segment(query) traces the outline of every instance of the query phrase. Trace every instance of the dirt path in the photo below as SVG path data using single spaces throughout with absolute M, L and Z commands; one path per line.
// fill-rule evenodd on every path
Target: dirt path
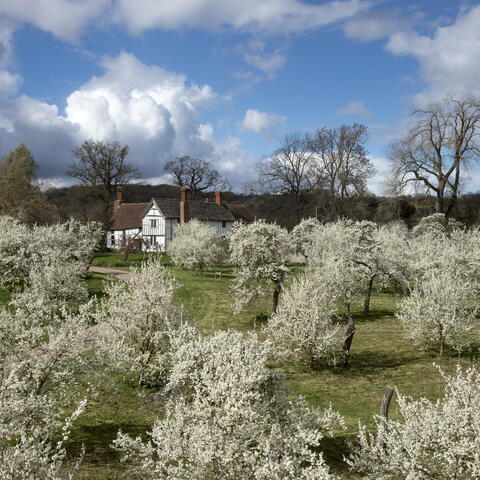
M 133 276 L 133 273 L 127 271 L 109 268 L 99 267 L 95 266 L 91 266 L 89 270 L 93 272 L 112 276 L 120 280 L 125 281 L 127 282 L 131 280 Z

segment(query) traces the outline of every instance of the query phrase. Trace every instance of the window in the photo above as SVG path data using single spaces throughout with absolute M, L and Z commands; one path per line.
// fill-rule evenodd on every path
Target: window
M 157 226 L 157 220 L 155 219 L 151 219 L 150 222 L 150 227 L 152 228 L 156 228 Z
M 226 228 L 226 221 L 222 221 L 222 228 Z
M 155 246 L 156 244 L 156 236 L 151 236 L 151 240 L 150 242 L 151 246 Z
M 111 245 L 114 246 L 115 244 L 115 237 L 113 233 L 111 236 Z

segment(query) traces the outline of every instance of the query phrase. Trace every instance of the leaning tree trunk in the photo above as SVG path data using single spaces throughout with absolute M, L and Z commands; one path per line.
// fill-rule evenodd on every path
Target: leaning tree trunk
M 378 443 L 382 450 L 385 446 L 384 433 L 385 433 L 389 410 L 390 403 L 394 392 L 394 388 L 387 388 L 382 399 L 380 410 L 380 422 L 378 436 Z
M 345 368 L 349 366 L 349 363 L 348 363 L 350 355 L 350 350 L 354 335 L 356 330 L 354 325 L 353 318 L 350 312 L 346 312 L 346 316 L 348 319 L 348 324 L 347 329 L 345 334 L 345 338 L 343 348 L 343 357 L 344 363 L 343 365 Z
M 272 314 L 276 313 L 278 307 L 279 299 L 282 288 L 282 284 L 280 280 L 275 280 L 274 283 L 275 283 L 275 287 L 273 295 L 273 299 Z
M 364 309 L 363 313 L 364 317 L 368 317 L 369 315 L 370 304 L 371 296 L 375 275 L 373 275 L 369 280 L 367 284 L 367 289 L 365 298 L 364 303 Z

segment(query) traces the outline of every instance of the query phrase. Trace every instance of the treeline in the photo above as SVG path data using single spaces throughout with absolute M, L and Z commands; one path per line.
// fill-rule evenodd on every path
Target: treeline
M 223 192 L 223 201 L 227 204 L 244 204 L 253 218 L 264 219 L 290 229 L 296 225 L 304 218 L 315 218 L 326 222 L 341 218 L 349 218 L 353 220 L 368 220 L 382 224 L 392 221 L 403 221 L 410 227 L 414 226 L 423 218 L 436 212 L 435 199 L 431 197 L 415 196 L 386 197 L 371 195 L 357 196 L 337 201 L 337 214 L 332 216 L 328 192 L 318 191 L 307 196 L 305 202 L 299 203 L 288 194 L 242 194 L 231 192 Z M 102 220 L 103 210 L 101 199 L 102 193 L 98 187 L 71 186 L 46 190 L 46 201 L 48 206 L 44 212 L 47 219 L 53 216 L 63 221 L 71 217 L 82 221 L 93 220 Z M 125 202 L 145 202 L 152 198 L 178 198 L 180 194 L 179 187 L 164 184 L 160 185 L 139 185 L 124 185 Z M 468 225 L 480 225 L 480 193 L 469 193 L 460 197 L 453 216 Z M 198 199 L 212 197 L 212 192 L 199 194 Z

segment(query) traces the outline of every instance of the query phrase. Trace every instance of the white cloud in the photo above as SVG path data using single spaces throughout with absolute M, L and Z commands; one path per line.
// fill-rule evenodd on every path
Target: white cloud
M 391 11 L 375 11 L 373 12 L 362 12 L 348 20 L 343 27 L 344 33 L 349 37 L 365 42 L 384 38 L 389 36 L 399 29 L 401 25 L 395 13 Z
M 156 28 L 173 30 L 185 27 L 206 29 L 215 31 L 226 28 L 251 32 L 279 33 L 284 34 L 303 31 L 334 23 L 356 14 L 369 6 L 367 0 L 335 0 L 320 5 L 299 0 L 244 0 L 240 2 L 236 0 L 66 0 L 1 0 L 0 5 L 0 15 L 20 24 L 27 23 L 53 34 L 67 41 L 75 41 L 85 28 L 91 24 L 116 22 L 125 25 L 132 32 L 138 34 L 146 30 Z
M 376 169 L 376 174 L 368 180 L 367 185 L 370 191 L 377 195 L 385 195 L 385 183 L 389 170 L 389 162 L 387 158 L 381 157 L 369 157 Z
M 174 29 L 185 27 L 200 28 L 210 30 L 218 30 L 226 27 L 251 32 L 282 33 L 289 33 L 298 32 L 327 25 L 349 17 L 368 7 L 368 3 L 363 0 L 336 0 L 319 5 L 298 0 L 246 0 L 177 0 L 173 2 L 169 0 L 117 0 L 117 19 L 126 24 L 135 34 L 151 28 Z
M 351 101 L 346 105 L 335 112 L 336 117 L 349 116 L 355 116 L 363 118 L 368 120 L 372 118 L 372 115 L 361 101 Z
M 28 23 L 43 30 L 51 33 L 62 39 L 70 41 L 75 41 L 78 37 L 83 29 L 92 21 L 96 21 L 105 14 L 111 4 L 111 0 L 49 0 L 45 1 L 39 0 L 2 0 L 0 3 L 0 15 L 18 23 Z
M 254 109 L 248 109 L 243 119 L 239 124 L 239 125 L 242 130 L 249 131 L 263 135 L 265 138 L 270 139 L 274 138 L 278 129 L 286 122 L 287 118 L 277 114 L 264 112 Z
M 236 50 L 241 54 L 245 62 L 251 66 L 259 70 L 261 74 L 254 75 L 253 73 L 244 72 L 237 76 L 242 76 L 251 83 L 255 83 L 267 79 L 271 79 L 275 77 L 277 71 L 285 65 L 287 59 L 283 47 L 269 48 L 266 41 L 262 39 L 256 38 L 236 46 Z
M 473 91 L 480 92 L 480 56 L 480 5 L 468 11 L 464 11 L 451 25 L 437 27 L 432 36 L 422 35 L 409 31 L 396 32 L 392 35 L 386 47 L 388 51 L 398 55 L 410 56 L 418 60 L 420 67 L 420 74 L 423 80 L 428 86 L 428 90 L 418 98 L 443 95 L 448 91 Z
M 167 71 L 157 66 L 145 65 L 132 55 L 122 52 L 118 57 L 103 59 L 104 74 L 93 78 L 69 95 L 66 101 L 65 115 L 61 114 L 57 106 L 38 101 L 28 96 L 0 100 L 0 145 L 7 151 L 23 140 L 31 148 L 40 167 L 40 177 L 61 177 L 71 159 L 71 149 L 87 138 L 117 140 L 130 146 L 129 161 L 140 166 L 146 177 L 158 177 L 163 175 L 163 163 L 179 155 L 191 155 L 210 159 L 218 169 L 226 173 L 233 170 L 231 165 L 248 159 L 237 138 L 231 137 L 223 141 L 216 138 L 212 126 L 201 123 L 200 117 L 202 110 L 220 101 L 220 97 L 207 85 L 200 86 L 187 84 L 185 76 Z

